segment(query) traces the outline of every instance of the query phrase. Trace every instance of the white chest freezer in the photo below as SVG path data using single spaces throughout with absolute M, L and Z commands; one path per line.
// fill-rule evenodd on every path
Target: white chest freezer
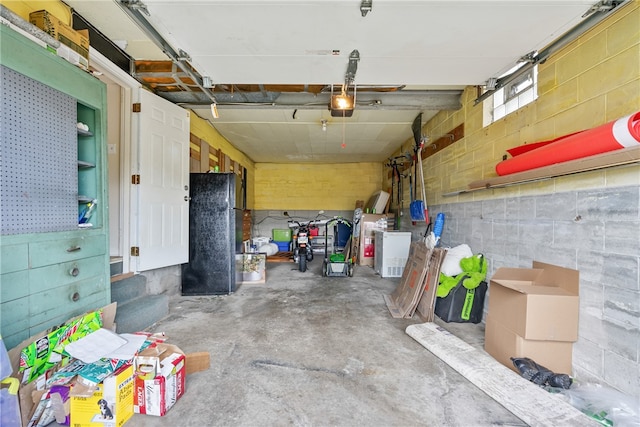
M 374 271 L 382 277 L 401 277 L 408 258 L 411 242 L 411 232 L 391 231 L 375 231 Z

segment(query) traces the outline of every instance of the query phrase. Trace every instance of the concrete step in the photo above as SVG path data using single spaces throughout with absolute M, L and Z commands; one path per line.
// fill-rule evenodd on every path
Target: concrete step
M 169 296 L 161 294 L 159 295 L 148 295 L 133 299 L 123 303 L 118 303 L 115 319 L 117 333 L 131 333 L 141 331 L 169 315 Z
M 111 281 L 111 302 L 118 302 L 119 305 L 146 295 L 147 292 L 146 287 L 147 278 L 143 275 L 137 274 L 139 275 L 125 276 L 120 280 Z
M 123 261 L 122 257 L 111 257 L 110 260 L 110 274 L 111 276 L 115 276 L 119 275 L 123 273 Z

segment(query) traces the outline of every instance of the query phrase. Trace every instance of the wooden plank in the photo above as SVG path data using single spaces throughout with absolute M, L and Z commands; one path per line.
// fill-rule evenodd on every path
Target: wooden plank
M 200 140 L 200 167 L 199 171 L 202 172 L 207 172 L 210 170 L 209 167 L 209 150 L 210 146 L 209 145 L 206 141 L 202 140 Z
M 561 163 L 542 167 L 527 171 L 481 180 L 475 181 L 469 184 L 467 189 L 442 194 L 445 197 L 452 196 L 482 190 L 499 188 L 550 179 L 562 176 L 591 171 L 607 168 L 632 164 L 640 162 L 640 146 L 634 146 L 596 155 Z
M 218 149 L 217 155 L 218 161 L 219 171 L 223 172 L 226 165 L 225 164 L 225 156 L 222 150 L 220 149 Z
M 431 156 L 449 146 L 458 141 L 464 137 L 464 122 L 444 135 L 432 142 L 429 142 L 423 147 L 421 156 L 423 160 L 427 158 L 427 157 Z
M 596 425 L 594 421 L 565 401 L 561 396 L 549 393 L 542 388 L 523 378 L 513 371 L 498 362 L 488 354 L 473 347 L 434 323 L 413 324 L 406 328 L 406 333 L 488 395 L 527 424 L 534 426 L 581 426 Z

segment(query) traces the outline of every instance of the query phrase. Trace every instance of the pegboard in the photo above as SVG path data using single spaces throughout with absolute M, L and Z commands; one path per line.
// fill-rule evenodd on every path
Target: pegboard
M 77 120 L 76 99 L 3 66 L 1 72 L 2 113 L 0 119 L 0 175 L 2 183 L 0 187 L 0 214 L 2 235 L 73 230 L 77 229 L 78 216 L 77 185 Z

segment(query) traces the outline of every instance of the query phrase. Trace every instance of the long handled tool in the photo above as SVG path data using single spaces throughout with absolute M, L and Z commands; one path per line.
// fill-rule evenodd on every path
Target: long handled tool
M 420 178 L 422 195 L 422 200 L 413 200 L 410 205 L 410 212 L 412 221 L 420 221 L 425 220 L 428 225 L 429 223 L 428 210 L 426 202 L 426 197 L 425 193 L 424 180 L 421 155 L 422 147 L 422 141 L 416 151 L 416 156 L 418 172 Z

